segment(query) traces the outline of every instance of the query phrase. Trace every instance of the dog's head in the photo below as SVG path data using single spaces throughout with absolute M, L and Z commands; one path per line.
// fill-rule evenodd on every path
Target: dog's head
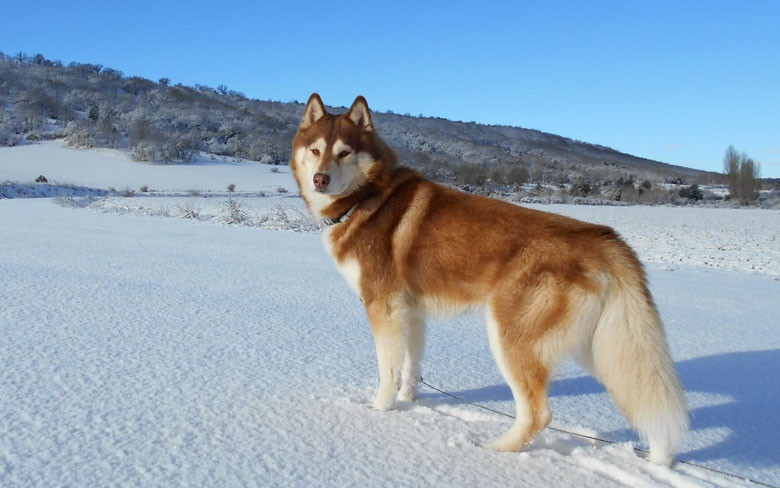
M 347 113 L 333 116 L 327 112 L 319 95 L 314 92 L 308 100 L 298 132 L 293 141 L 291 168 L 299 185 L 301 193 L 313 214 L 320 215 L 334 201 L 351 195 L 371 181 L 375 181 L 383 163 L 384 146 L 375 136 L 370 112 L 365 98 L 359 95 Z

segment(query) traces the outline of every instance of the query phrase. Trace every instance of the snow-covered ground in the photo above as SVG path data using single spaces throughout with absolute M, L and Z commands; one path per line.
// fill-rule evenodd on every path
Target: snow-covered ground
M 138 191 L 142 185 L 157 191 L 174 190 L 186 192 L 226 191 L 228 185 L 236 184 L 236 191 L 258 191 L 275 192 L 278 187 L 292 183 L 288 167 L 268 165 L 232 158 L 227 161 L 218 156 L 201 155 L 195 163 L 165 165 L 133 162 L 127 152 L 110 149 L 79 150 L 66 147 L 60 139 L 33 145 L 26 145 L 0 149 L 0 184 L 4 181 L 32 182 L 40 175 L 45 176 L 49 182 L 107 189 L 112 187 L 120 191 L 127 189 Z
M 642 446 L 599 384 L 572 363 L 562 363 L 550 387 L 554 426 L 613 440 L 619 443 L 606 446 L 547 429 L 525 453 L 495 453 L 478 445 L 509 427 L 510 419 L 463 404 L 425 387 L 420 401 L 384 413 L 372 410 L 369 403 L 377 383 L 373 343 L 361 304 L 334 269 L 298 199 L 275 188 L 295 189 L 286 167 L 273 174 L 266 165 L 235 163 L 169 167 L 123 161 L 101 181 L 95 174 L 105 155 L 40 145 L 45 161 L 0 148 L 0 179 L 26 183 L 43 173 L 51 180 L 93 188 L 150 186 L 168 196 L 155 196 L 0 200 L 0 372 L 0 486 L 622 486 L 752 486 L 745 482 L 680 463 L 673 470 L 646 463 L 631 448 Z M 780 369 L 780 289 L 777 241 L 780 213 L 774 211 L 673 208 L 548 206 L 540 208 L 614 226 L 636 248 L 648 269 L 651 287 L 667 326 L 670 344 L 688 396 L 692 425 L 678 458 L 780 486 L 780 457 L 777 373 Z M 481 317 L 470 315 L 430 324 L 423 370 L 424 379 L 465 399 L 504 412 L 512 412 L 511 394 L 493 363 Z M 244 225 L 227 225 L 227 199 L 241 203 Z M 21 161 L 37 168 L 60 168 L 61 174 L 36 168 L 22 177 Z M 226 194 L 228 181 L 236 184 L 241 195 Z M 125 182 L 108 178 L 121 169 Z M 187 194 L 197 185 L 204 195 Z

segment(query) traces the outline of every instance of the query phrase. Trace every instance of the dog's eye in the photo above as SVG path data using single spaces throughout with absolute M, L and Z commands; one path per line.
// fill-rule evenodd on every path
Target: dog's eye
M 343 151 L 338 154 L 338 158 L 343 158 L 349 155 L 350 153 L 350 151 L 345 151 L 347 150 Z
M 318 149 L 311 149 L 312 154 L 316 155 L 314 156 L 319 156 L 320 154 L 320 150 Z

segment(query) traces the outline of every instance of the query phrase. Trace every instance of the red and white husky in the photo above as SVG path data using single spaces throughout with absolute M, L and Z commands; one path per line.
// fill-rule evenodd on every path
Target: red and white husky
M 318 94 L 310 96 L 293 147 L 291 166 L 309 211 L 327 225 L 322 239 L 343 276 L 364 302 L 375 340 L 380 382 L 373 407 L 388 410 L 396 399 L 409 402 L 415 399 L 424 342 L 424 317 L 482 306 L 485 312 L 490 345 L 495 359 L 512 392 L 516 406 L 516 421 L 505 434 L 489 443 L 489 447 L 503 451 L 521 450 L 551 422 L 546 390 L 551 370 L 564 355 L 571 355 L 600 380 L 637 430 L 649 443 L 651 461 L 669 465 L 673 461 L 678 441 L 687 429 L 687 407 L 662 326 L 637 256 L 611 228 L 521 207 L 482 196 L 467 194 L 429 181 L 416 171 L 398 166 L 393 152 L 376 136 L 366 100 L 360 95 L 346 114 L 328 114 Z

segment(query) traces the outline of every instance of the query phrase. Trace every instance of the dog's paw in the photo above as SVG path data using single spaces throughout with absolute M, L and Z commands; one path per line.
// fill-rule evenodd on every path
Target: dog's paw
M 417 384 L 416 383 L 412 384 L 406 384 L 402 385 L 397 397 L 398 401 L 408 402 L 412 402 L 416 399 L 417 395 Z
M 395 398 L 395 394 L 396 392 L 394 388 L 381 388 L 381 386 L 373 403 L 373 407 L 378 410 L 383 411 L 389 410 L 391 407 Z

